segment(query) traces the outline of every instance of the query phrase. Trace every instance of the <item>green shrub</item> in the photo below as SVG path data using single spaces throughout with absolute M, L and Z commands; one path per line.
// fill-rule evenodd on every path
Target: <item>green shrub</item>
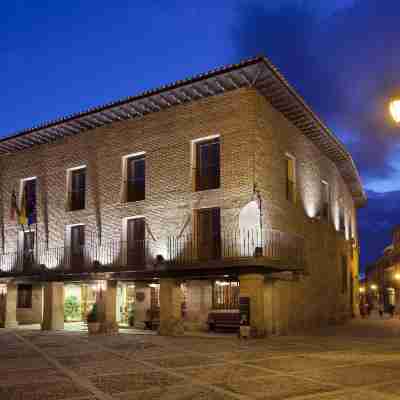
M 81 318 L 81 308 L 80 303 L 77 297 L 72 295 L 73 296 L 70 296 L 65 299 L 64 308 L 64 319 L 67 321 L 80 320 Z

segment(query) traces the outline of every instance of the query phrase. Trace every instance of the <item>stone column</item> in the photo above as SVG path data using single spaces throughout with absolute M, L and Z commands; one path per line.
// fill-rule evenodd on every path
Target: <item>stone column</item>
M 15 328 L 19 325 L 16 318 L 17 302 L 17 285 L 14 283 L 7 283 L 7 291 L 3 299 L 3 317 L 0 325 L 4 328 Z
M 183 297 L 180 286 L 175 279 L 165 278 L 160 280 L 160 324 L 159 333 L 162 335 L 181 335 L 184 333 L 183 322 L 181 316 L 181 305 Z
M 44 300 L 43 315 L 42 330 L 64 330 L 64 284 L 61 282 L 49 282 L 44 284 L 44 291 L 43 302 Z
M 106 322 L 116 324 L 117 322 L 117 317 L 116 313 L 117 309 L 117 281 L 107 281 L 107 288 L 105 294 L 105 320 Z
M 144 322 L 147 318 L 146 312 L 150 309 L 151 305 L 151 290 L 148 284 L 141 283 L 137 282 L 139 283 L 135 283 L 135 320 L 134 327 L 140 329 L 146 328 Z
M 207 322 L 209 312 L 212 307 L 212 285 L 210 281 L 200 280 L 187 281 L 187 297 L 186 301 L 187 313 L 185 321 L 185 327 L 189 330 L 194 330 L 207 331 L 208 327 Z
M 239 276 L 240 284 L 240 297 L 250 297 L 250 323 L 253 333 L 257 336 L 265 336 L 264 302 L 264 275 L 260 274 L 245 274 Z

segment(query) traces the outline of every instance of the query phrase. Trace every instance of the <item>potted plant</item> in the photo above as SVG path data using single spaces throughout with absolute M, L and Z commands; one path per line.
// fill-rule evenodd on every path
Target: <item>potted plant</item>
M 132 307 L 129 312 L 128 317 L 128 323 L 130 327 L 133 327 L 135 322 L 135 311 L 133 307 Z
M 98 305 L 94 304 L 91 310 L 87 315 L 87 322 L 88 330 L 89 334 L 95 334 L 99 332 L 100 330 L 100 323 L 98 319 L 97 306 Z

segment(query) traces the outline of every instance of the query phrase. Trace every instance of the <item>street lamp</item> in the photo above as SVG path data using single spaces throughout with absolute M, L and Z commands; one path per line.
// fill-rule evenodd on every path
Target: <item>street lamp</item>
M 400 99 L 395 99 L 391 101 L 389 107 L 391 115 L 393 119 L 396 123 L 400 123 Z
M 400 281 L 400 273 L 396 273 L 394 276 L 395 280 L 396 280 Z

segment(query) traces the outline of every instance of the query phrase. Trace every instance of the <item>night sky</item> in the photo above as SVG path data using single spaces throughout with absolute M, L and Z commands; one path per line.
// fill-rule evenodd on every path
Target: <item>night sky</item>
M 400 136 L 400 128 L 391 121 L 387 111 L 389 97 L 400 93 L 400 0 L 275 0 L 163 1 L 141 2 L 120 0 L 112 2 L 71 0 L 67 2 L 14 0 L 3 4 L 0 16 L 0 86 L 2 91 L 0 114 L 0 135 L 5 136 L 38 123 L 130 95 L 255 55 L 263 54 L 270 58 L 305 99 L 350 150 L 360 171 L 369 199 L 368 205 L 359 214 L 362 266 L 372 262 L 391 241 L 391 228 L 400 221 Z

